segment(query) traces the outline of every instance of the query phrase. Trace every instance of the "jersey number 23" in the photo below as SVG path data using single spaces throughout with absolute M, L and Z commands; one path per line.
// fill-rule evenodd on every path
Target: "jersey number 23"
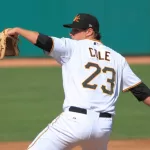
M 96 76 L 102 73 L 104 73 L 111 72 L 112 74 L 112 78 L 108 78 L 107 81 L 110 85 L 110 89 L 107 89 L 105 85 L 101 85 L 101 88 L 103 92 L 107 94 L 112 95 L 114 91 L 115 81 L 115 77 L 116 73 L 114 69 L 112 68 L 107 67 L 101 68 L 98 64 L 90 62 L 88 62 L 85 66 L 86 69 L 91 69 L 89 68 L 93 67 L 97 69 L 85 80 L 82 84 L 84 88 L 87 88 L 95 90 L 96 89 L 98 85 L 96 84 L 92 84 L 92 86 L 89 82 L 93 80 Z

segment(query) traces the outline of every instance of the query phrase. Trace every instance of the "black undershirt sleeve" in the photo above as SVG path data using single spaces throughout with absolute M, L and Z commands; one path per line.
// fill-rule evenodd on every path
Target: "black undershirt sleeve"
M 139 100 L 137 101 L 144 101 L 149 95 L 150 97 L 150 89 L 143 83 L 142 83 L 138 85 L 137 86 L 130 89 L 130 90 L 134 96 Z
M 53 42 L 52 38 L 46 35 L 39 33 L 35 46 L 36 46 L 48 52 L 50 52 L 52 50 L 53 46 Z

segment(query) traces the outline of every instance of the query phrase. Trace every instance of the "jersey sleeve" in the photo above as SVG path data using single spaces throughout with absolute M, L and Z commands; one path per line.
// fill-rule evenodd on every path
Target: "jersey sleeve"
M 72 48 L 75 47 L 75 41 L 71 39 L 67 38 L 61 38 L 51 37 L 53 41 L 53 46 L 50 52 L 48 52 L 44 51 L 45 54 L 54 58 L 58 63 L 63 64 L 67 62 L 71 57 L 74 49 Z
M 123 66 L 122 79 L 122 91 L 125 92 L 134 87 L 140 84 L 141 82 L 141 81 L 132 70 L 126 60 L 125 61 Z

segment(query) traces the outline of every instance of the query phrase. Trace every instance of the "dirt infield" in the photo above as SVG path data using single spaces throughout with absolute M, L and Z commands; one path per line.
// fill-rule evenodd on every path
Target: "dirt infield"
M 31 67 L 48 66 L 60 66 L 57 62 L 52 59 L 43 59 L 36 58 L 32 59 L 5 59 L 0 61 L 0 67 Z M 120 140 L 110 141 L 108 146 L 108 150 L 150 150 L 150 139 L 143 139 L 141 140 Z M 2 143 L 1 141 L 0 146 L 0 150 L 25 150 L 29 144 L 29 142 L 10 142 Z M 128 63 L 133 64 L 150 64 L 150 57 L 128 57 L 126 58 L 128 62 Z M 81 150 L 81 148 L 79 147 L 77 147 L 72 150 Z
M 115 141 L 110 141 L 108 146 L 108 150 L 150 150 L 150 140 L 119 140 L 119 141 L 117 140 Z M 9 142 L 7 143 L 1 143 L 0 146 L 0 150 L 25 150 L 29 144 L 29 142 Z M 80 150 L 82 149 L 78 146 L 79 147 L 76 147 L 72 150 Z
M 60 66 L 55 60 L 46 58 L 24 58 L 22 59 L 5 59 L 0 61 L 0 67 L 32 67 L 47 66 Z M 146 56 L 148 57 L 128 57 L 126 58 L 128 62 L 128 63 L 133 64 L 150 64 L 150 56 Z

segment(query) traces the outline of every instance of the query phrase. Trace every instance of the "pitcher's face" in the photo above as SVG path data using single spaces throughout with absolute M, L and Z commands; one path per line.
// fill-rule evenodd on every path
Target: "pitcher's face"
M 85 39 L 86 35 L 85 37 L 86 32 L 85 34 L 86 30 L 85 29 L 81 29 L 73 28 L 72 29 L 70 33 L 71 38 L 75 40 L 80 40 Z
M 75 40 L 81 40 L 91 38 L 93 36 L 94 32 L 92 28 L 85 29 L 81 29 L 73 28 L 72 29 L 70 33 L 71 38 Z

